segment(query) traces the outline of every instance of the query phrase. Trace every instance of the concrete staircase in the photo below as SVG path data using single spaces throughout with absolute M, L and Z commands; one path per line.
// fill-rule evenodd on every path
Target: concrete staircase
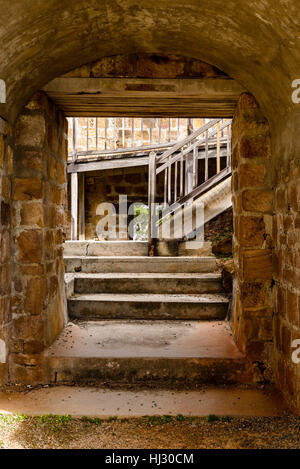
M 143 255 L 145 246 L 134 242 L 105 243 L 105 256 L 99 256 L 98 252 L 104 252 L 101 242 L 77 242 L 66 243 L 65 255 L 69 323 L 57 341 L 44 352 L 43 359 L 49 374 L 48 381 L 56 383 L 104 383 L 110 386 L 131 386 L 170 387 L 178 385 L 190 387 L 206 384 L 225 384 L 251 382 L 251 371 L 244 357 L 236 347 L 225 319 L 229 301 L 222 291 L 221 277 L 217 272 L 215 257 L 150 257 Z

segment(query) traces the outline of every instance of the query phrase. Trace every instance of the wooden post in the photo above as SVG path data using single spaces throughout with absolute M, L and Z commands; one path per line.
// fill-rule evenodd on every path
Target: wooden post
M 149 167 L 148 172 L 149 170 L 148 179 L 148 220 L 148 235 L 149 249 L 151 249 L 153 238 L 156 232 L 156 215 L 155 211 L 156 189 L 156 153 L 152 151 L 149 155 Z
M 218 122 L 217 125 L 217 173 L 219 173 L 221 169 L 220 158 L 220 122 Z
M 71 173 L 71 240 L 77 240 L 77 233 L 78 213 L 78 173 Z
M 78 205 L 78 173 L 71 173 L 71 240 L 77 240 Z M 73 162 L 75 163 L 77 159 L 77 119 L 73 117 L 73 133 L 72 137 L 73 143 Z
M 79 210 L 78 218 L 79 222 L 78 226 L 79 232 L 79 240 L 85 240 L 85 173 L 84 172 L 80 173 L 79 172 L 78 187 L 79 198 L 78 199 L 79 203 L 78 212 Z

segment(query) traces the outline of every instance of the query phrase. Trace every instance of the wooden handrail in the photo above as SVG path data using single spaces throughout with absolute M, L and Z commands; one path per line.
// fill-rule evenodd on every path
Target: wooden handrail
M 202 138 L 185 149 L 183 150 L 181 154 L 177 154 L 171 158 L 166 162 L 160 166 L 156 168 L 156 174 L 158 174 L 178 160 L 183 156 L 191 152 L 196 148 L 206 143 L 206 138 Z M 216 128 L 211 131 L 208 135 L 208 144 L 210 139 L 210 138 L 218 133 L 218 129 Z M 221 131 L 232 123 L 226 122 L 220 126 L 220 131 Z M 161 157 L 157 157 L 157 163 L 159 163 Z
M 213 119 L 206 124 L 200 128 L 181 141 L 177 143 L 170 149 L 157 158 L 157 163 L 159 163 L 163 161 L 169 157 L 169 156 L 175 152 L 176 152 L 196 138 L 198 136 L 203 133 L 207 131 L 212 127 L 222 120 L 220 119 Z

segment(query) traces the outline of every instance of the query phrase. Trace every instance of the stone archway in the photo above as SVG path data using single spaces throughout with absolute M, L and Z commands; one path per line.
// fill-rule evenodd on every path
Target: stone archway
M 240 260 L 240 272 L 251 271 L 251 247 L 256 248 L 264 238 L 258 254 L 267 263 L 262 270 L 268 279 L 260 278 L 258 283 L 271 282 L 274 307 L 265 315 L 274 314 L 272 324 L 275 347 L 268 348 L 267 359 L 273 366 L 278 384 L 293 407 L 299 409 L 299 369 L 291 360 L 291 340 L 299 337 L 299 199 L 299 106 L 291 102 L 291 83 L 297 73 L 300 49 L 294 44 L 297 36 L 299 14 L 296 1 L 290 0 L 274 12 L 271 0 L 258 3 L 252 10 L 232 0 L 226 4 L 226 15 L 219 7 L 219 1 L 204 1 L 201 5 L 204 15 L 199 15 L 199 5 L 192 1 L 184 5 L 179 1 L 170 9 L 168 2 L 162 2 L 160 8 L 155 10 L 146 2 L 123 2 L 122 9 L 117 1 L 108 7 L 96 1 L 75 2 L 71 12 L 64 1 L 58 7 L 53 2 L 37 5 L 35 9 L 26 10 L 26 2 L 18 2 L 20 22 L 14 22 L 16 3 L 9 5 L 3 13 L 4 46 L 1 50 L 1 77 L 7 84 L 7 104 L 0 104 L 0 121 L 1 205 L 1 323 L 1 336 L 5 346 L 1 345 L 1 362 L 5 361 L 12 324 L 12 308 L 17 308 L 15 291 L 9 291 L 14 271 L 11 265 L 13 248 L 11 241 L 14 231 L 15 203 L 13 199 L 16 189 L 12 153 L 21 143 L 16 145 L 14 123 L 28 99 L 51 79 L 84 63 L 111 54 L 152 51 L 158 54 L 163 50 L 167 53 L 199 58 L 220 68 L 235 78 L 254 95 L 270 123 L 272 140 L 272 157 L 268 174 L 272 176 L 270 183 L 276 194 L 274 210 L 276 215 L 266 223 L 265 209 L 250 222 L 255 194 L 241 193 L 238 187 L 236 201 L 241 214 L 236 227 L 242 237 L 244 226 L 242 210 L 246 210 L 247 221 L 258 235 L 253 246 L 244 246 L 245 250 L 238 253 Z M 239 342 L 247 350 L 242 331 L 252 330 L 254 322 L 246 321 L 236 329 Z M 247 159 L 247 149 L 252 143 L 242 138 L 238 144 L 238 152 L 244 152 L 243 158 Z M 238 310 L 243 310 L 247 296 L 241 287 L 238 297 Z M 256 288 L 254 280 L 243 277 L 240 284 L 244 286 L 250 281 L 252 290 Z M 0 363 L 3 380 L 7 379 L 7 365 Z M 11 343 L 12 350 L 23 350 L 17 339 Z M 33 106 L 25 112 L 38 116 L 39 110 Z M 273 232 L 272 253 L 267 248 Z M 29 360 L 25 369 L 33 369 L 34 363 Z M 270 326 L 267 318 L 265 333 L 269 334 Z M 37 123 L 35 130 L 39 133 L 41 123 Z M 32 244 L 32 240 L 28 239 L 22 245 Z M 40 191 L 38 185 L 29 189 Z M 35 242 L 39 243 L 40 234 L 35 237 Z M 40 18 L 38 27 L 32 25 Z M 251 318 L 255 308 L 250 306 Z M 56 153 L 56 164 L 61 156 Z M 263 186 L 267 193 L 271 188 Z M 254 170 L 248 167 L 247 174 Z M 256 335 L 261 331 L 250 331 Z M 49 105 L 49 115 L 53 115 Z

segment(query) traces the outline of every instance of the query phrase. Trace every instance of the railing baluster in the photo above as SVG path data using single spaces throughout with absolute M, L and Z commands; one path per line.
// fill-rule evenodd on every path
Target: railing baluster
M 171 204 L 171 187 L 172 175 L 171 168 L 171 164 L 170 162 L 168 169 L 168 204 Z M 172 157 L 169 157 L 169 161 L 170 159 Z
M 159 118 L 159 132 L 158 143 L 161 143 L 161 118 Z
M 180 197 L 182 197 L 184 193 L 184 180 L 183 176 L 184 172 L 184 164 L 183 153 L 181 150 L 180 167 Z
M 208 131 L 206 131 L 205 134 L 205 182 L 208 178 Z
M 168 175 L 168 168 L 166 168 L 164 172 L 164 205 L 166 205 L 167 201 L 167 191 Z
M 177 175 L 178 171 L 178 163 L 176 160 L 175 164 L 174 175 L 174 202 L 176 202 L 177 198 L 177 183 L 178 173 Z
M 108 124 L 108 120 L 109 119 L 105 118 L 105 136 L 104 141 L 105 139 L 104 145 L 104 149 L 107 150 L 107 132 Z
M 170 142 L 171 128 L 171 120 L 169 117 L 168 122 L 168 142 Z
M 134 118 L 132 118 L 132 135 L 131 142 L 131 146 L 134 147 Z
M 97 116 L 95 121 L 96 129 L 96 150 L 98 150 L 98 120 Z
M 231 165 L 231 126 L 228 126 L 227 129 L 227 160 L 226 158 L 227 163 L 227 167 Z
M 221 169 L 220 160 L 220 122 L 218 122 L 217 125 L 217 173 L 219 173 Z
M 116 131 L 116 118 L 114 118 L 114 147 L 116 150 L 117 146 L 117 142 Z
M 141 118 L 141 146 L 143 146 L 143 118 Z
M 150 146 L 152 143 L 152 118 L 150 118 Z
M 122 148 L 125 148 L 125 119 L 123 116 L 122 121 Z
M 87 117 L 86 122 L 86 148 L 88 152 L 89 146 L 88 140 L 89 134 L 89 120 Z
M 197 145 L 195 145 L 193 151 L 193 188 L 197 187 L 198 183 L 198 149 Z

